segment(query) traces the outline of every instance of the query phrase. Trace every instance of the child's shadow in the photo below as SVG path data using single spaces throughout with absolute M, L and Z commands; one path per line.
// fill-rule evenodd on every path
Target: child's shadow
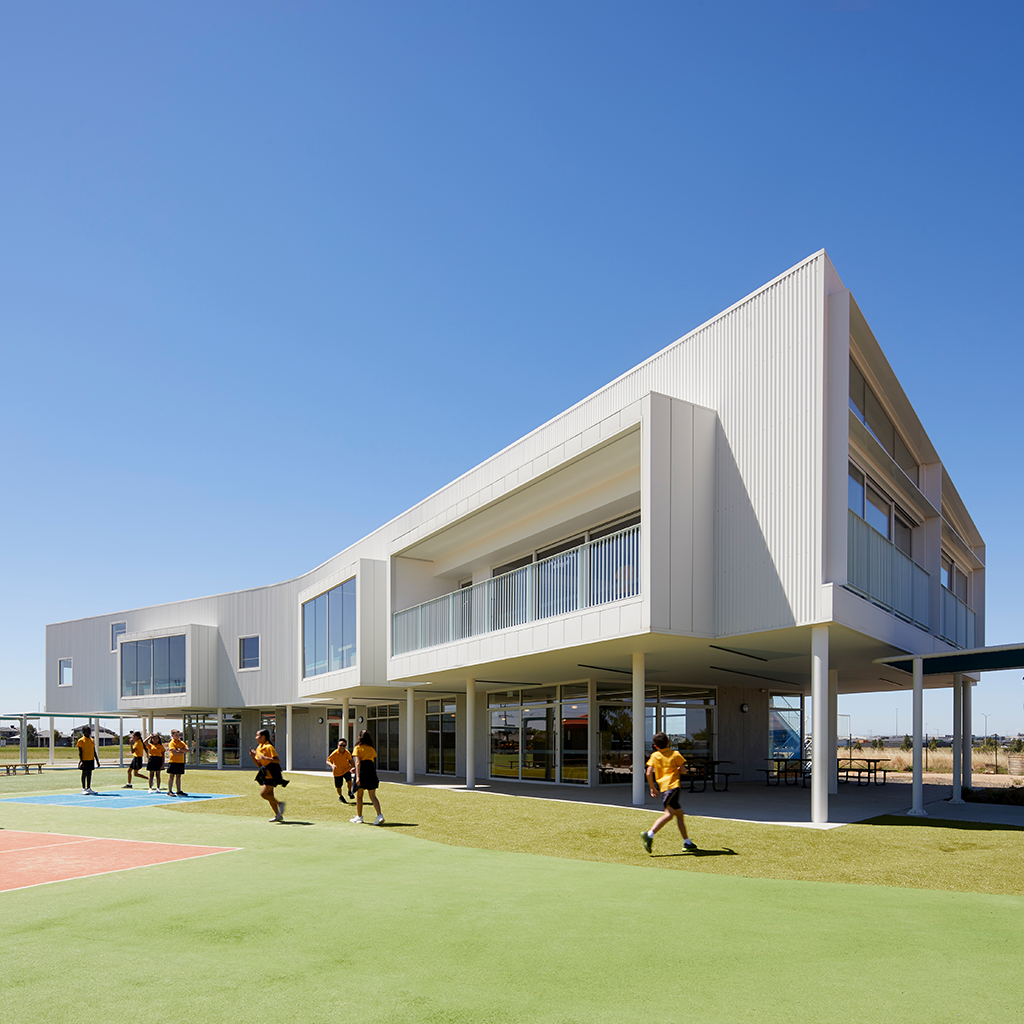
M 709 849 L 701 848 L 696 850 L 690 850 L 673 853 L 654 854 L 653 857 L 683 857 L 690 858 L 720 856 L 728 855 L 733 856 L 738 855 L 732 848 L 714 849 Z

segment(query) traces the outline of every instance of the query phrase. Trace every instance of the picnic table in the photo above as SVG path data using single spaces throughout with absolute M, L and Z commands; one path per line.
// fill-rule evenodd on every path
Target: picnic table
M 24 769 L 25 774 L 29 774 L 32 767 L 36 768 L 38 773 L 42 774 L 43 766 L 44 762 L 30 761 L 32 762 L 20 762 L 16 763 L 4 762 L 5 775 L 17 775 L 19 767 Z
M 888 763 L 891 759 L 887 758 L 865 757 L 845 757 L 838 760 L 839 781 L 849 782 L 852 776 L 856 777 L 857 785 L 870 785 L 873 780 L 877 786 L 885 784 L 888 768 L 879 768 L 880 763 Z
M 783 784 L 792 785 L 800 783 L 806 788 L 807 783 L 811 776 L 811 758 L 780 756 L 766 759 L 770 767 L 758 770 L 766 775 L 766 784 L 770 786 Z
M 728 792 L 729 779 L 739 773 L 733 772 L 721 771 L 718 766 L 734 764 L 732 760 L 693 757 L 687 759 L 686 764 L 680 774 L 680 782 L 681 786 L 689 781 L 689 793 L 704 792 L 710 780 L 714 792 Z M 699 782 L 701 789 L 695 788 Z M 720 780 L 724 780 L 721 784 L 721 790 L 719 786 Z

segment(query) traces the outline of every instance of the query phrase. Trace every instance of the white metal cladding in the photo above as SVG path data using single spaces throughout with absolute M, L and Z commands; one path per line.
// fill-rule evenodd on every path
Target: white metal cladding
M 874 603 L 925 629 L 930 629 L 930 576 L 926 571 L 854 512 L 848 510 L 848 549 L 847 586 L 867 597 Z
M 425 500 L 392 523 L 397 547 L 408 545 L 451 521 L 454 508 L 460 516 L 526 482 L 555 462 L 602 439 L 594 430 L 613 431 L 621 419 L 636 420 L 636 403 L 651 390 L 714 410 L 720 419 L 719 472 L 717 478 L 715 633 L 726 634 L 815 621 L 822 580 L 820 527 L 825 254 L 820 252 Z
M 640 593 L 640 526 L 634 526 L 485 581 L 393 614 L 393 652 L 394 656 L 635 596 Z

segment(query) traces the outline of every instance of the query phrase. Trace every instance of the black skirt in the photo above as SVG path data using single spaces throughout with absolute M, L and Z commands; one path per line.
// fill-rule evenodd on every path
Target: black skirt
M 375 762 L 366 760 L 360 762 L 358 770 L 358 782 L 356 788 L 367 790 L 376 790 L 379 786 Z
M 260 768 L 255 777 L 255 781 L 272 788 L 280 785 L 284 786 L 288 784 L 283 778 L 280 763 L 270 763 Z

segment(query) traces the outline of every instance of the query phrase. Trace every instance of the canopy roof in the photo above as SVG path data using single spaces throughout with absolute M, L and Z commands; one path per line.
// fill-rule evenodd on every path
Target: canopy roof
M 1006 645 L 921 655 L 923 674 L 927 676 L 954 673 L 969 673 L 1002 670 L 1024 669 L 1024 644 Z M 912 674 L 915 656 L 904 655 L 895 657 L 875 659 L 875 663 L 887 665 Z

